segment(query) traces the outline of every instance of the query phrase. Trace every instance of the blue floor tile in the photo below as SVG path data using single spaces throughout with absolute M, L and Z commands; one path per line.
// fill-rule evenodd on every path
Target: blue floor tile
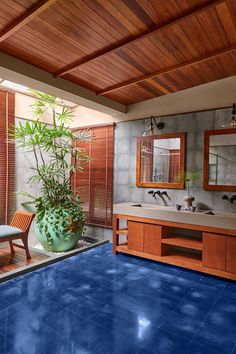
M 188 352 L 192 354 L 222 354 L 221 352 L 202 346 L 195 342 L 193 342 L 188 348 Z
M 160 329 L 149 343 L 146 343 L 146 345 L 145 349 L 149 349 L 152 353 L 157 354 L 186 354 L 190 352 L 186 351 L 190 344 L 190 341 L 182 337 L 177 336 L 174 334 L 170 332 Z
M 154 354 L 154 353 L 144 348 L 140 348 L 136 354 Z
M 23 281 L 18 283 L 11 281 L 10 281 L 5 284 L 0 284 L 0 297 L 4 304 L 5 303 L 10 304 L 14 304 L 20 301 L 23 297 L 27 297 L 29 293 L 27 288 L 24 285 Z
M 103 311 L 103 308 L 107 305 L 105 305 L 98 301 L 94 299 L 92 299 L 88 297 L 82 297 L 78 296 L 77 299 L 78 300 L 66 308 L 84 319 L 88 319 L 89 318 L 97 312 Z
M 203 323 L 199 329 L 199 330 L 194 340 L 201 345 L 220 352 L 221 353 L 231 353 L 234 347 L 236 340 L 236 334 L 231 332 L 230 330 L 220 327 L 218 327 Z
M 196 334 L 198 330 L 201 325 L 201 320 L 195 319 L 191 317 L 182 315 L 178 314 L 180 313 L 172 312 L 168 317 L 168 319 L 161 325 L 161 329 L 168 331 L 166 332 L 170 331 L 175 334 L 181 337 L 184 337 L 191 340 Z
M 63 333 L 64 336 L 69 336 L 70 333 L 74 331 L 74 329 L 78 327 L 81 323 L 85 322 L 85 321 L 82 317 L 66 308 L 65 308 L 44 321 L 44 324 L 59 335 Z
M 189 292 L 179 304 L 176 308 L 175 311 L 180 314 L 183 315 L 203 321 L 204 319 L 207 315 L 215 301 L 217 296 L 217 293 L 213 293 L 211 289 L 208 293 L 205 288 L 203 289 L 198 289 L 200 290 L 194 289 L 190 290 Z
M 53 354 L 192 354 L 236 353 L 236 283 L 216 278 L 180 268 L 121 254 L 113 256 L 111 246 L 108 244 L 88 251 L 19 277 L 0 285 L 0 354 L 30 354 L 34 353 Z
M 215 326 L 217 326 L 228 329 L 236 334 L 236 303 L 234 299 L 229 298 L 221 296 L 219 296 L 208 314 L 204 322 L 205 323 L 211 324 Z
M 11 331 L 11 341 L 7 341 L 4 345 L 2 349 L 1 354 L 30 354 L 34 353 L 53 354 L 72 354 L 77 353 L 73 349 L 73 343 L 71 344 L 62 336 L 58 336 L 57 334 L 41 324 L 36 327 L 31 327 L 23 328 L 25 327 L 18 328 L 18 327 Z
M 90 317 L 89 321 L 104 329 L 107 333 L 112 332 L 113 336 L 120 335 L 116 338 L 127 338 L 137 345 L 139 346 L 144 345 L 152 341 L 157 329 L 152 322 L 140 314 L 132 313 L 119 307 L 114 315 L 114 307 L 106 306 L 103 310 L 98 312 L 91 317 Z

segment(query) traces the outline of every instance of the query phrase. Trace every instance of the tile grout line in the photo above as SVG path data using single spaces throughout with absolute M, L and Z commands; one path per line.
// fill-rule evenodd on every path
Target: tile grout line
M 213 302 L 209 309 L 209 310 L 202 321 L 201 322 L 201 323 L 198 329 L 199 330 L 203 324 L 209 313 L 217 301 L 220 296 L 221 293 L 226 286 L 226 284 L 224 284 L 224 285 L 220 290 L 220 291 Z M 189 346 L 188 347 L 192 344 L 193 344 L 194 341 L 198 333 L 198 331 L 193 337 Z M 210 349 L 214 350 L 215 349 L 209 348 Z M 218 353 L 217 351 L 214 352 Z M 204 347 L 203 344 L 202 346 Z M 208 348 L 207 346 L 206 348 Z

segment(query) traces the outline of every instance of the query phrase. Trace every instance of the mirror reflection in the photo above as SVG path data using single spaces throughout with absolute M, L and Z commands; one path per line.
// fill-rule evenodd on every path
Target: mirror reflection
M 209 138 L 209 172 L 208 181 L 210 185 L 236 185 L 236 134 L 222 134 L 216 135 L 211 135 Z
M 140 160 L 141 173 L 140 178 L 142 182 L 170 183 L 176 183 L 180 175 L 180 147 L 181 143 L 180 138 L 171 138 L 161 139 L 156 138 L 152 139 L 146 139 L 142 141 L 140 146 L 141 152 L 141 162 Z

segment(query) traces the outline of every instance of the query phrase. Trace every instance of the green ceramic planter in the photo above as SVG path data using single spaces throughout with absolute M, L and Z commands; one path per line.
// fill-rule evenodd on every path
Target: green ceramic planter
M 37 239 L 46 251 L 55 252 L 63 252 L 71 250 L 75 247 L 80 238 L 82 234 L 84 225 L 79 224 L 79 225 L 71 222 L 68 227 L 68 220 L 65 221 L 66 214 L 63 218 L 63 210 L 60 210 L 60 212 L 50 209 L 45 211 L 43 218 L 38 219 L 36 215 L 35 230 Z

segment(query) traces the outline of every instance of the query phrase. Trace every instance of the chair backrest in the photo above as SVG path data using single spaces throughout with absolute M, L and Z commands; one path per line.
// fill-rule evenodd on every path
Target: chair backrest
M 16 211 L 10 224 L 10 226 L 18 227 L 18 228 L 22 229 L 24 233 L 28 232 L 32 222 L 35 215 L 35 214 L 29 212 L 23 211 Z

